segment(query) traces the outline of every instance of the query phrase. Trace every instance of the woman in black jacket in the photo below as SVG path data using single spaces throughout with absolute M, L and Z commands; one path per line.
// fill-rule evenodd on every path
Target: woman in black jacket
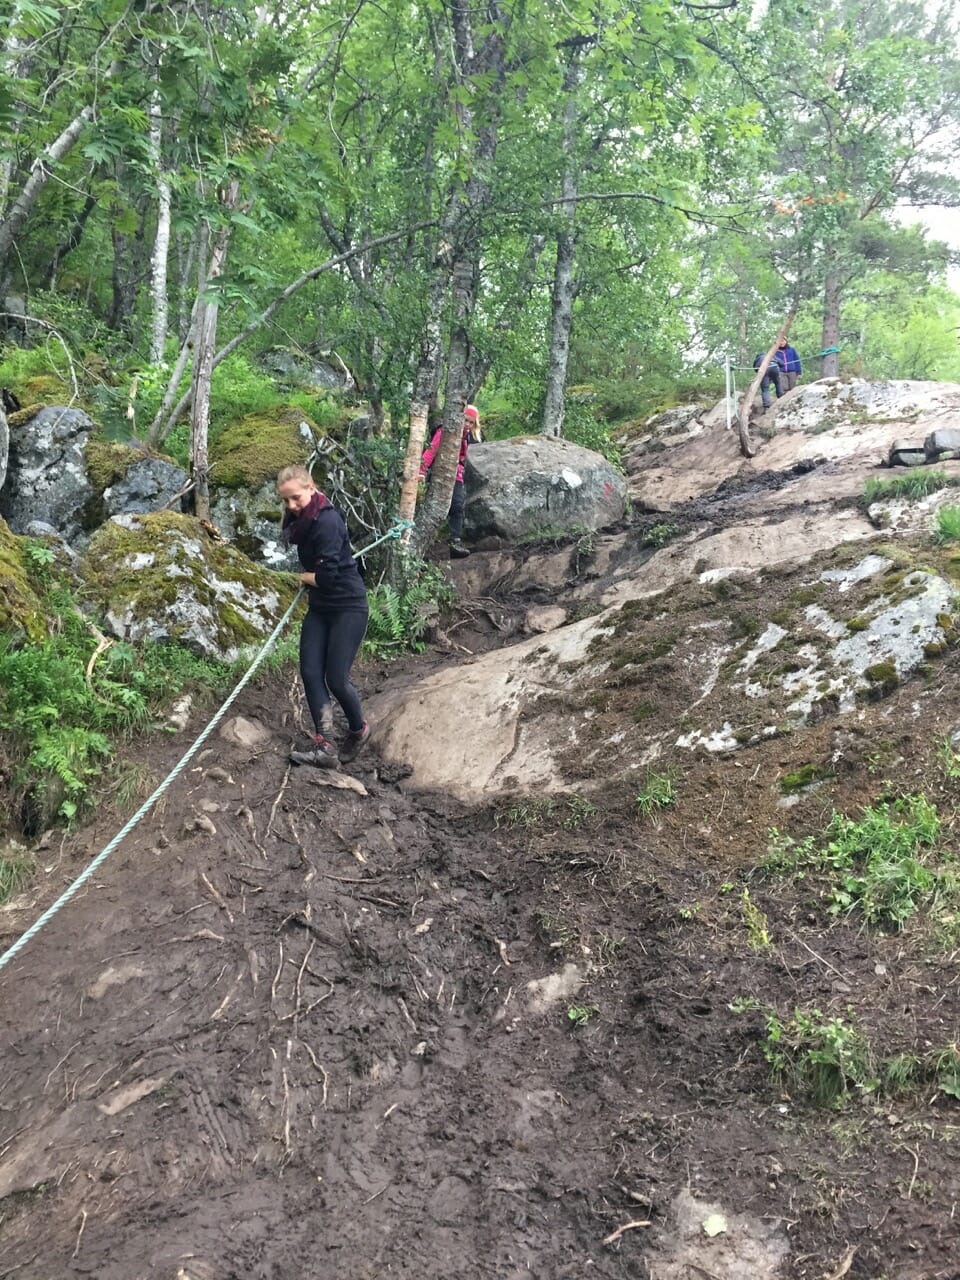
M 316 733 L 314 745 L 306 751 L 293 751 L 290 756 L 291 762 L 331 768 L 354 759 L 369 737 L 369 726 L 363 716 L 359 697 L 348 675 L 364 637 L 368 615 L 367 593 L 354 558 L 344 517 L 317 488 L 308 470 L 300 466 L 284 467 L 277 476 L 277 489 L 285 507 L 282 528 L 284 540 L 296 546 L 303 571 L 299 580 L 307 587 L 309 607 L 302 625 L 300 641 L 300 670 Z M 333 729 L 331 694 L 339 701 L 347 720 L 348 732 L 338 751 L 330 739 Z

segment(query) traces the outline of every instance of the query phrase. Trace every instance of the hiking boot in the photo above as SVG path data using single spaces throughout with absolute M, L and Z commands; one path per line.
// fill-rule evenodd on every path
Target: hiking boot
M 329 739 L 332 737 L 334 730 L 334 716 L 332 704 L 328 702 L 321 708 L 319 728 L 320 733 L 324 738 Z
M 471 554 L 470 550 L 465 547 L 460 539 L 449 542 L 449 553 L 451 559 L 455 559 L 466 558 Z
M 355 759 L 366 743 L 370 735 L 369 723 L 365 720 L 360 730 L 348 732 L 340 746 L 339 755 L 341 763 L 348 763 Z
M 337 768 L 339 762 L 336 747 L 322 735 L 317 735 L 313 745 L 310 749 L 303 751 L 291 751 L 289 758 L 292 763 L 298 765 L 310 765 L 321 768 Z

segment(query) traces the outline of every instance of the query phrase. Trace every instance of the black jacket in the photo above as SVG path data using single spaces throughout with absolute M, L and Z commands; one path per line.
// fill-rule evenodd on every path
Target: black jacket
M 335 507 L 328 505 L 321 508 L 306 537 L 296 545 L 303 571 L 315 574 L 317 586 L 307 588 L 310 609 L 326 612 L 338 610 L 365 610 L 367 606 L 366 590 L 353 555 L 345 520 Z

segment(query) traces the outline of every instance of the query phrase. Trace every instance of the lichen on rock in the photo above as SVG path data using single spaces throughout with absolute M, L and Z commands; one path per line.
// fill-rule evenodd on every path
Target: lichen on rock
M 218 488 L 255 490 L 271 480 L 283 466 L 307 463 L 321 434 L 320 428 L 296 406 L 287 406 L 264 413 L 251 414 L 232 424 L 210 445 L 212 481 Z
M 291 600 L 296 586 L 293 578 L 256 566 L 233 547 L 214 543 L 196 519 L 170 512 L 115 517 L 95 533 L 81 564 L 88 589 L 102 609 L 107 631 L 120 638 L 135 642 L 179 642 L 202 657 L 232 662 L 244 646 L 259 641 L 271 630 Z

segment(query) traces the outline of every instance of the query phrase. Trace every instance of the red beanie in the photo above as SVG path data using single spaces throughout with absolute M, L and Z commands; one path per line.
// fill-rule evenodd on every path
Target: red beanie
M 477 408 L 472 405 L 467 405 L 465 408 L 465 417 L 475 422 L 479 422 L 479 416 Z

